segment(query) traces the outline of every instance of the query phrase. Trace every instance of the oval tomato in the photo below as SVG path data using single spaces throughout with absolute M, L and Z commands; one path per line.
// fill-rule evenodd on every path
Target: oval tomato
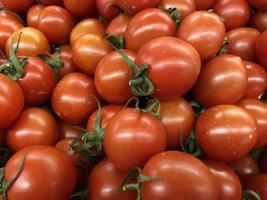
M 260 31 L 261 32 L 265 31 L 267 28 L 267 11 L 256 10 L 255 14 L 253 14 L 252 18 L 251 16 L 251 20 L 250 23 L 252 27 Z
M 256 53 L 257 59 L 260 64 L 266 68 L 267 68 L 267 48 L 265 48 L 267 44 L 267 30 L 265 31 L 258 36 L 256 44 Z
M 26 13 L 31 6 L 35 3 L 35 0 L 2 0 L 1 2 L 3 3 L 5 7 L 12 11 L 19 13 Z
M 108 25 L 106 31 L 107 34 L 110 34 L 118 36 L 124 36 L 126 32 L 126 30 L 131 19 L 131 16 L 127 14 L 123 13 L 113 19 Z
M 65 8 L 75 17 L 80 18 L 84 18 L 92 16 L 94 16 L 96 12 L 95 13 L 96 4 L 95 0 L 74 0 L 76 1 L 70 0 L 63 0 Z
M 267 199 L 267 174 L 258 174 L 260 175 L 256 175 L 248 179 L 247 183 L 245 187 L 247 189 L 252 190 L 257 192 L 261 198 L 262 199 Z
M 194 0 L 196 5 L 197 10 L 207 10 L 211 9 L 216 0 L 204 0 L 206 1 L 200 0 Z
M 38 28 L 38 24 L 39 18 L 42 12 L 45 8 L 45 6 L 41 4 L 37 4 L 37 5 L 32 6 L 27 13 L 27 25 L 30 27 Z
M 59 120 L 57 124 L 58 125 L 59 133 L 59 140 L 62 140 L 70 138 L 74 138 L 79 136 L 83 134 L 83 131 L 82 131 L 75 126 L 74 125 L 62 120 Z

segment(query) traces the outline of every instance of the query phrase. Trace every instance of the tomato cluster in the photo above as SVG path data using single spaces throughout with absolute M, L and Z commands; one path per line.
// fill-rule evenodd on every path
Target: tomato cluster
M 164 200 L 267 200 L 267 0 L 261 0 L 37 0 L 0 0 L 0 199 L 9 200 Z

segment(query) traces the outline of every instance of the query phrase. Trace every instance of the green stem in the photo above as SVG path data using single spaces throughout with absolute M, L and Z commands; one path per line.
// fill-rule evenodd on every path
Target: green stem
M 124 49 L 126 48 L 125 39 L 124 37 L 118 37 L 112 34 L 106 34 L 105 36 L 106 38 L 109 42 L 111 44 L 117 48 L 120 49 Z
M 174 21 L 176 25 L 176 27 L 179 27 L 181 22 L 180 17 L 181 13 L 180 12 L 177 8 L 170 8 L 165 11 L 168 12 Z
M 252 190 L 245 190 L 244 192 L 243 190 L 242 196 L 242 200 L 251 200 L 252 197 L 254 200 L 261 200 L 261 198 L 258 193 Z
M 194 131 L 191 131 L 191 132 L 186 144 L 184 146 L 183 141 L 182 134 L 180 134 L 180 142 L 181 150 L 186 153 L 193 155 L 194 157 L 198 157 L 202 155 L 203 155 L 203 153 L 199 144 L 198 139 Z
M 217 56 L 224 54 L 228 52 L 228 48 L 229 42 L 227 38 L 228 37 L 225 37 L 222 45 L 220 49 L 216 55 Z

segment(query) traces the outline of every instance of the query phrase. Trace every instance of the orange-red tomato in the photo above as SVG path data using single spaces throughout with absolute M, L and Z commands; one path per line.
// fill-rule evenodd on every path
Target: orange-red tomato
M 108 25 L 106 31 L 107 34 L 112 34 L 118 36 L 124 36 L 129 23 L 131 19 L 131 16 L 127 14 L 123 13 L 121 13 L 121 14 L 114 18 Z
M 33 6 L 32 6 L 27 13 L 27 25 L 30 27 L 38 28 L 38 26 L 39 16 L 40 16 L 42 11 L 44 10 L 45 6 L 41 4 L 37 4 Z

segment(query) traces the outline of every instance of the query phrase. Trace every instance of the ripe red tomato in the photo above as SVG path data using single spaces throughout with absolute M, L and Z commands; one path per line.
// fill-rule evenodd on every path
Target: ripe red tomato
M 259 9 L 263 10 L 267 9 L 267 2 L 264 0 L 248 0 L 251 5 Z
M 125 38 L 127 49 L 134 51 L 138 51 L 141 47 L 143 45 L 149 41 L 155 38 L 158 38 L 164 36 L 174 36 L 176 31 L 176 26 L 174 21 L 168 13 L 160 9 L 156 8 L 149 8 L 151 9 L 146 9 L 133 16 L 129 23 L 126 31 Z
M 219 192 L 218 189 L 218 185 L 212 174 L 206 165 L 202 162 L 189 154 L 184 153 L 176 151 L 166 151 L 158 154 L 149 159 L 145 165 L 143 170 L 143 174 L 154 178 L 158 178 L 161 180 L 148 182 L 143 183 L 141 189 L 143 200 L 177 200 L 177 198 L 189 200 L 213 200 L 218 199 Z
M 241 27 L 246 25 L 250 17 L 250 7 L 247 1 L 248 0 L 216 0 L 214 6 L 213 5 L 214 12 L 220 16 L 224 19 L 225 26 L 228 31 L 235 28 Z
M 56 87 L 53 92 L 52 99 L 52 106 L 55 113 L 62 119 L 73 124 L 80 124 L 86 122 L 92 112 L 97 108 L 97 104 L 95 100 L 92 96 L 98 96 L 92 79 L 85 75 L 81 73 L 75 72 L 76 73 L 71 73 L 62 78 L 58 83 Z
M 106 129 L 104 139 L 104 149 L 107 156 L 110 161 L 114 163 L 117 167 L 123 170 L 128 170 L 134 167 L 139 167 L 143 166 L 148 159 L 156 153 L 164 151 L 166 147 L 166 134 L 163 127 L 160 122 L 149 113 L 144 113 L 140 112 L 133 108 L 126 108 L 114 116 L 109 123 Z
M 248 179 L 247 183 L 245 187 L 247 189 L 249 189 L 257 192 L 261 198 L 263 200 L 267 199 L 267 174 L 263 173 L 265 174 L 262 174 L 256 175 Z
M 116 17 L 120 12 L 119 8 L 112 5 L 114 2 L 114 0 L 96 0 L 96 3 L 97 9 L 100 15 L 102 15 L 105 19 L 109 21 Z
M 206 1 L 200 0 L 194 0 L 196 5 L 197 10 L 207 10 L 211 9 L 216 0 L 204 0 Z
M 200 144 L 202 148 L 209 158 L 220 161 L 229 161 L 237 159 L 246 154 L 254 147 L 257 141 L 258 136 L 256 120 L 243 108 L 239 106 L 231 105 L 220 105 L 208 109 L 199 117 L 197 121 L 195 130 Z
M 14 12 L 7 10 L 0 10 L 0 18 L 8 19 L 14 21 L 18 22 L 19 23 L 23 23 L 19 16 L 14 13 Z
M 255 14 L 253 14 L 251 18 L 250 25 L 255 28 L 261 32 L 265 31 L 267 28 L 267 11 L 261 10 L 256 10 Z
M 186 41 L 196 48 L 196 49 L 200 55 L 202 62 L 210 59 L 215 56 L 220 49 L 223 43 L 225 36 L 225 28 L 223 23 L 219 16 L 213 13 L 206 11 L 196 11 L 189 15 L 181 24 L 179 28 L 176 36 Z
M 125 172 L 120 170 L 111 162 L 107 160 L 103 160 L 97 164 L 93 169 L 89 177 L 88 184 L 88 188 L 89 192 L 88 195 L 88 199 L 93 200 L 105 200 L 135 200 L 136 196 L 135 192 L 118 190 L 123 180 L 126 176 L 127 175 L 127 171 Z
M 80 18 L 84 18 L 92 16 L 94 16 L 96 12 L 95 13 L 96 8 L 96 4 L 95 0 L 74 0 L 76 1 L 70 0 L 63 0 L 65 8 L 75 17 Z
M 108 25 L 106 31 L 107 34 L 110 34 L 118 36 L 124 36 L 126 32 L 127 27 L 131 19 L 131 16 L 127 14 L 123 13 L 113 19 Z
M 214 177 L 218 183 L 219 187 L 219 200 L 231 200 L 229 199 L 236 200 L 240 200 L 242 196 L 242 189 L 240 181 L 237 175 L 232 170 L 230 167 L 223 163 L 211 160 L 205 160 L 204 163 L 208 166 Z
M 2 4 L 3 3 L 5 7 L 14 12 L 21 13 L 26 13 L 31 6 L 35 3 L 35 0 L 2 0 Z
M 267 68 L 267 47 L 266 49 L 267 41 L 267 30 L 265 31 L 259 35 L 256 43 L 256 53 L 257 59 L 260 64 L 266 68 Z
M 0 100 L 1 98 L 0 105 L 0 114 L 1 112 L 0 119 L 0 128 L 5 128 L 7 127 L 18 117 L 24 106 L 24 96 L 23 92 L 17 83 L 16 83 L 12 80 L 6 76 L 2 74 L 0 74 Z
M 44 54 L 48 52 L 50 52 L 50 45 L 47 39 L 43 33 L 36 29 L 31 27 L 27 27 L 19 29 L 12 34 L 7 41 L 5 50 L 8 57 L 9 57 L 10 48 L 13 41 L 13 48 L 15 49 L 17 44 L 20 38 L 19 46 L 19 49 L 16 54 L 18 56 L 35 56 L 39 54 Z
M 241 28 L 237 28 L 232 30 L 227 33 L 227 39 L 229 43 L 227 47 L 228 50 L 227 53 L 235 55 L 240 57 L 244 60 L 254 61 L 256 58 L 255 51 L 255 47 L 257 39 L 257 38 L 260 34 L 261 33 L 257 30 L 252 28 L 247 27 L 243 27 Z
M 59 133 L 59 140 L 62 140 L 70 138 L 74 138 L 79 136 L 83 134 L 83 131 L 82 131 L 73 125 L 65 121 L 61 120 L 59 120 L 57 124 L 58 125 Z
M 256 119 L 257 123 L 257 129 L 258 137 L 257 142 L 254 147 L 255 148 L 259 148 L 265 146 L 267 143 L 267 104 L 264 103 L 256 99 L 242 99 L 238 104 L 238 105 L 243 107 L 244 108 Z
M 46 6 L 55 5 L 62 6 L 63 5 L 63 1 L 61 0 L 40 0 L 40 3 Z
M 68 44 L 69 42 L 69 37 L 73 27 L 74 27 L 74 19 L 67 10 L 61 7 L 57 6 L 49 6 L 44 9 L 39 17 L 38 24 L 38 29 L 45 34 L 49 41 L 54 44 L 59 45 Z
M 207 108 L 212 106 L 224 104 L 234 104 L 238 102 L 244 94 L 247 86 L 248 79 L 246 69 L 240 57 L 228 54 L 225 54 L 220 56 L 216 57 L 208 62 L 201 68 L 201 72 L 195 85 L 193 89 L 193 93 L 197 101 L 202 105 Z
M 133 72 L 131 68 L 124 60 L 118 52 L 114 51 L 105 56 L 99 63 L 96 69 L 95 74 L 94 81 L 98 92 L 101 97 L 105 100 L 110 103 L 117 104 L 124 104 L 132 97 L 132 93 L 129 84 L 129 82 L 133 76 Z M 122 51 L 134 62 L 136 55 L 134 52 L 127 50 Z
M 23 111 L 14 123 L 8 128 L 7 137 L 7 143 L 8 147 L 11 151 L 15 152 L 25 147 L 35 145 L 48 145 L 52 146 L 55 145 L 58 139 L 58 131 L 57 124 L 52 114 L 45 110 L 37 107 L 33 107 L 27 109 Z
M 242 98 L 253 98 L 257 99 L 264 93 L 267 88 L 267 74 L 266 70 L 262 66 L 252 62 L 248 61 L 243 61 L 243 62 L 245 65 L 247 71 L 248 79 L 247 87 L 245 92 Z
M 195 83 L 200 72 L 200 67 L 201 63 L 199 55 L 195 49 L 191 45 L 184 41 L 174 37 L 161 37 L 150 41 L 144 45 L 142 47 L 138 52 L 136 60 L 136 64 L 139 66 L 144 63 L 149 65 L 149 69 L 148 76 L 154 85 L 155 91 L 153 97 L 157 98 L 162 101 L 166 101 L 170 100 L 175 99 L 180 96 L 187 92 Z
M 47 146 L 40 146 L 38 145 L 25 148 L 19 151 L 12 156 L 6 164 L 4 176 L 7 181 L 14 177 L 18 170 L 18 166 L 20 161 L 26 156 L 23 165 L 22 170 L 18 177 L 8 190 L 7 196 L 9 200 L 25 200 L 23 199 L 32 200 L 64 200 L 68 199 L 70 194 L 74 191 L 76 184 L 76 178 L 75 169 L 70 159 L 63 153 L 57 149 L 53 147 Z
M 27 15 L 27 25 L 30 27 L 38 28 L 38 21 L 40 16 L 42 12 L 45 8 L 45 6 L 41 4 L 37 4 L 33 6 L 28 10 Z

